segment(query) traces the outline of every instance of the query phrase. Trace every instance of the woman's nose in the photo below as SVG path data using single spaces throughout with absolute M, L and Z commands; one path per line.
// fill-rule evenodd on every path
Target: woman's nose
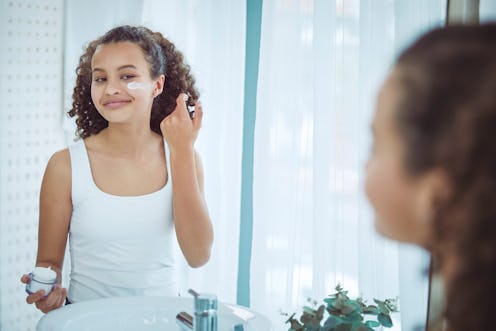
M 112 95 L 117 94 L 121 92 L 121 89 L 118 81 L 108 79 L 107 82 L 105 89 L 105 94 L 110 95 Z

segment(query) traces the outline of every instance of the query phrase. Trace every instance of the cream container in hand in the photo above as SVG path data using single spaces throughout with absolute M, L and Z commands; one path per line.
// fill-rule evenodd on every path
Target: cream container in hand
M 45 290 L 45 297 L 51 292 L 57 281 L 57 276 L 56 272 L 49 267 L 48 268 L 42 267 L 35 267 L 34 271 L 29 274 L 30 280 L 26 285 L 26 291 L 28 294 L 32 294 L 40 290 Z

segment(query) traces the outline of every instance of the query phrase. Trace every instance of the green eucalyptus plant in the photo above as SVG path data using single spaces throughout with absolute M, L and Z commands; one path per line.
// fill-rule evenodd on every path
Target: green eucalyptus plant
M 295 319 L 295 312 L 287 319 L 286 324 L 290 324 L 289 331 L 374 331 L 374 328 L 381 326 L 389 328 L 393 326 L 390 314 L 398 311 L 397 299 L 387 299 L 383 301 L 374 299 L 375 305 L 367 305 L 360 296 L 355 300 L 349 298 L 346 292 L 340 284 L 335 287 L 336 293 L 322 300 L 326 303 L 316 308 L 317 302 L 310 299 L 314 307 L 307 306 L 303 307 L 303 313 L 299 319 Z M 328 316 L 323 325 L 322 324 L 326 311 Z

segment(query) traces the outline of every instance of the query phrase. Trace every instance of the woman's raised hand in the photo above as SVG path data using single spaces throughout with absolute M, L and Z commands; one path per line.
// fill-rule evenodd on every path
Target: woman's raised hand
M 186 103 L 188 97 L 185 93 L 181 93 L 176 100 L 176 107 L 172 113 L 162 120 L 160 126 L 163 137 L 165 138 L 171 150 L 173 150 L 193 148 L 196 139 L 201 125 L 203 114 L 202 107 L 200 101 L 196 101 L 194 108 L 194 115 L 191 119 Z

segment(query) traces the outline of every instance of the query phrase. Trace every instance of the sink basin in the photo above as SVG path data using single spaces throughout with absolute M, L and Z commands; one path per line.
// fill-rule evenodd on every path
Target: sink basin
M 176 321 L 176 315 L 183 311 L 193 315 L 193 298 L 167 297 L 122 297 L 114 298 L 94 300 L 68 305 L 52 311 L 43 316 L 37 324 L 36 331 L 97 331 L 101 330 L 124 331 L 139 331 L 143 330 L 150 331 L 178 331 L 182 330 Z M 235 325 L 242 324 L 245 331 L 268 331 L 273 329 L 268 319 L 262 315 L 245 307 L 219 302 L 218 307 L 218 331 L 233 331 Z

